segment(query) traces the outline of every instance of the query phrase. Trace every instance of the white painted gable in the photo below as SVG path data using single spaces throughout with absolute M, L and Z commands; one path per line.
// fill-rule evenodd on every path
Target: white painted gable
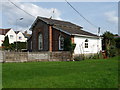
M 75 36 L 74 38 L 74 42 L 76 45 L 74 52 L 74 54 L 92 54 L 100 52 L 102 49 L 102 44 L 101 40 L 102 40 L 100 36 L 99 38 L 93 37 L 87 37 Z M 88 48 L 85 48 L 85 43 L 88 43 Z M 86 38 L 88 41 L 89 42 L 85 42 Z
M 16 33 L 12 30 L 14 29 L 12 29 L 8 31 L 5 36 L 8 36 L 9 40 L 9 42 L 10 44 L 15 42 L 16 40 Z
M 26 39 L 22 32 L 19 32 L 17 35 L 17 41 L 20 42 L 26 42 L 27 41 L 27 37 Z

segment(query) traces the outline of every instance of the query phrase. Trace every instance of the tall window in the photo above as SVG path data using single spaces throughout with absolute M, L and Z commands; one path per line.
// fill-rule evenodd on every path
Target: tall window
M 88 48 L 88 39 L 86 39 L 85 42 L 85 48 Z
M 60 35 L 59 38 L 59 50 L 64 50 L 64 37 Z
M 39 33 L 38 38 L 38 49 L 41 50 L 43 49 L 43 42 L 42 33 Z

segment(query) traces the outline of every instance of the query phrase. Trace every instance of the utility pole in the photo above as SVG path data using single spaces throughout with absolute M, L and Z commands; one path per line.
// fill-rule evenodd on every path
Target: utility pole
M 100 37 L 99 39 L 100 33 L 100 27 L 98 27 L 98 35 L 97 46 L 97 51 L 99 54 L 99 43 Z
M 17 50 L 17 20 L 22 20 L 24 18 L 18 18 L 20 19 L 16 19 L 16 52 Z
M 100 34 L 100 29 L 102 28 L 98 27 L 98 37 Z

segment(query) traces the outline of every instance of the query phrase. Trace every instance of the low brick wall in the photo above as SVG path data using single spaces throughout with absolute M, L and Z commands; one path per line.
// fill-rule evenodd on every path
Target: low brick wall
M 71 53 L 70 52 L 66 52 L 63 51 L 59 52 L 2 52 L 1 56 L 2 54 L 3 56 L 2 55 L 3 59 L 2 57 L 3 60 L 1 61 L 6 62 L 24 62 L 39 61 L 70 61 L 71 59 Z

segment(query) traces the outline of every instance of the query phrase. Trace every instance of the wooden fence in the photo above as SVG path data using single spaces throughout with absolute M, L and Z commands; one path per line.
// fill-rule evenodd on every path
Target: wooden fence
M 39 61 L 70 61 L 71 59 L 71 53 L 69 52 L 64 51 L 56 52 L 7 52 L 4 51 L 0 52 L 1 57 L 0 55 L 0 61 L 3 62 L 24 62 Z

